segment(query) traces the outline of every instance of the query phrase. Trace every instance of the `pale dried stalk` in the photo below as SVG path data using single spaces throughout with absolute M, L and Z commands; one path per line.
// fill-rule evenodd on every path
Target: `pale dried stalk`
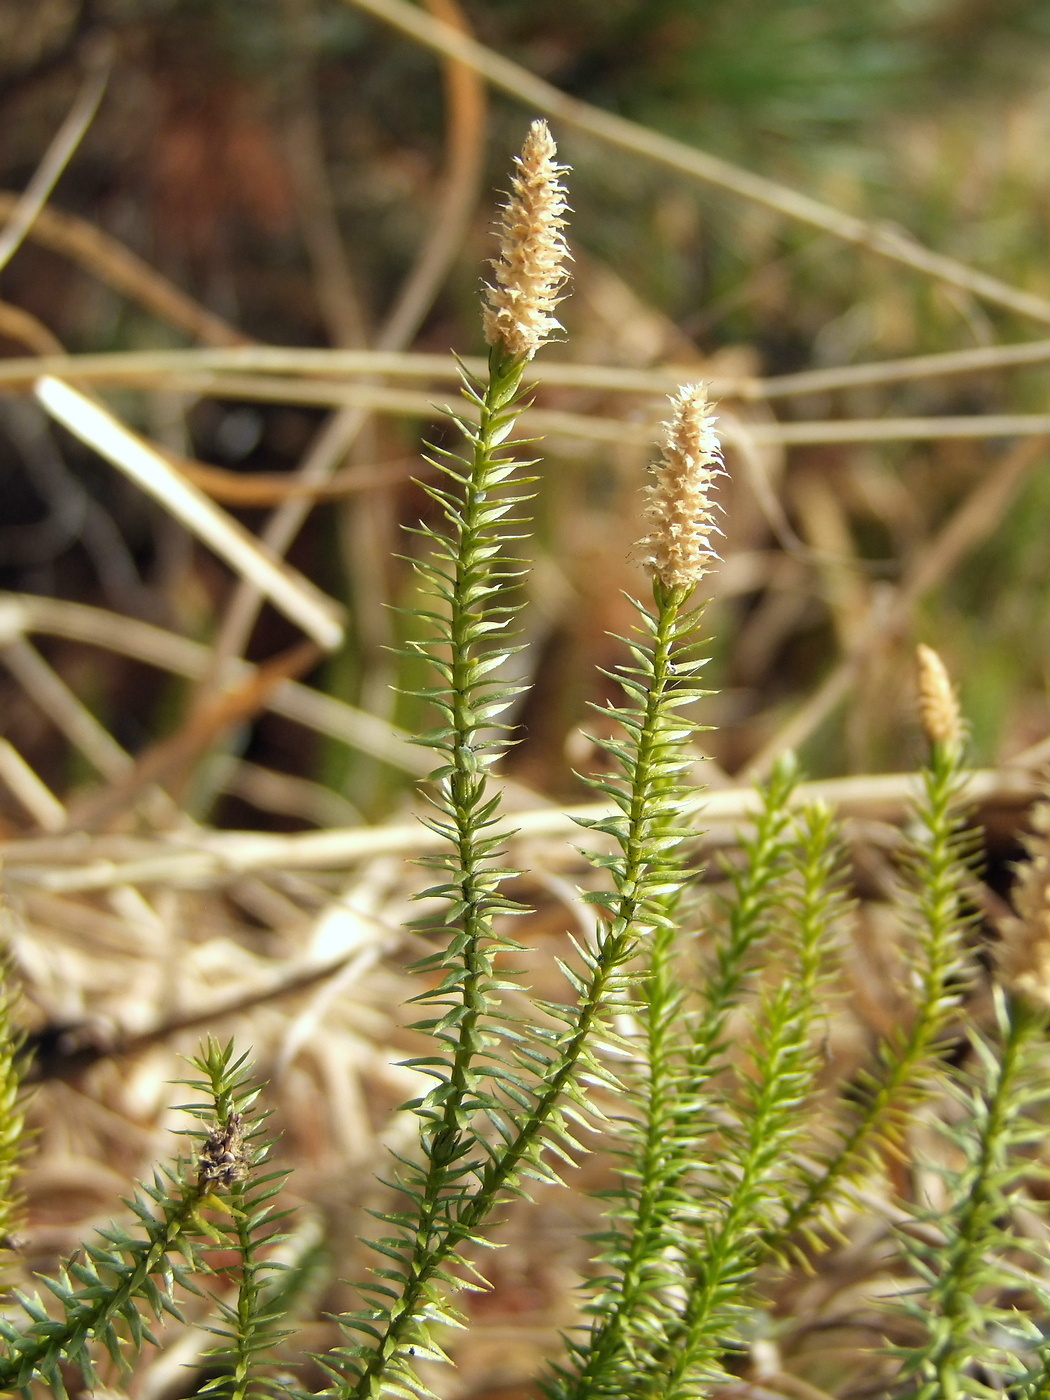
M 166 459 L 126 428 L 114 415 L 65 382 L 46 376 L 37 381 L 34 392 L 47 413 L 127 475 L 268 598 L 282 612 L 327 651 L 342 645 L 341 608 L 303 577 L 261 547 L 246 530 L 176 472 Z
M 52 141 L 0 234 L 0 269 L 4 268 L 22 243 L 43 209 L 60 177 L 75 153 L 96 114 L 108 84 L 112 62 L 111 55 L 107 54 L 85 80 L 67 116 Z
M 78 752 L 109 782 L 119 781 L 133 766 L 134 761 L 37 650 L 23 637 L 13 632 L 17 616 L 6 609 L 0 621 L 4 635 L 0 636 L 0 659 L 39 709 Z
M 73 261 L 108 286 L 147 309 L 160 319 L 211 346 L 233 346 L 250 344 L 250 340 L 218 316 L 202 307 L 111 235 L 86 220 L 54 207 L 43 207 L 28 232 L 29 239 Z M 0 218 L 11 218 L 22 196 L 0 190 Z
M 0 778 L 38 826 L 49 833 L 56 833 L 62 830 L 66 823 L 66 813 L 63 806 L 35 771 L 6 739 L 0 738 Z
M 25 633 L 39 632 L 104 648 L 195 681 L 208 673 L 211 649 L 191 639 L 134 618 L 130 618 L 84 604 L 37 595 L 0 593 L 0 648 L 6 648 L 0 655 L 10 657 L 12 644 Z M 413 775 L 423 776 L 431 768 L 431 760 L 401 732 L 387 722 L 298 682 L 287 681 L 268 697 L 266 708 L 314 731 L 342 741 Z M 243 681 L 256 668 L 240 660 L 232 673 L 235 682 Z M 128 754 L 123 756 L 123 769 L 105 773 L 114 781 L 133 762 Z M 97 723 L 76 698 L 69 696 L 97 727 Z M 47 664 L 34 652 L 41 666 Z M 111 745 L 115 742 L 102 730 Z
M 441 837 L 418 822 L 367 828 L 356 827 L 280 836 L 265 833 L 190 831 L 169 834 L 162 839 L 115 837 L 42 838 L 9 843 L 3 848 L 6 876 L 13 882 L 60 893 L 105 888 L 120 884 L 162 884 L 175 888 L 219 888 L 247 873 L 260 870 L 339 870 L 379 856 L 418 855 L 441 847 Z M 825 801 L 841 815 L 895 822 L 907 819 L 921 793 L 921 776 L 913 772 L 845 778 L 800 784 L 792 800 L 799 805 Z M 491 833 L 503 839 L 562 838 L 568 841 L 578 833 L 580 820 L 600 821 L 618 810 L 608 803 L 592 803 L 565 809 L 543 807 L 513 813 L 491 827 Z M 704 828 L 695 835 L 699 842 L 733 844 L 735 824 L 748 821 L 762 806 L 758 789 L 748 786 L 700 793 L 682 809 L 697 816 Z M 1038 778 L 1025 770 L 976 770 L 964 775 L 959 798 L 969 804 L 1020 807 L 1032 801 L 1041 790 Z
M 49 353 L 40 358 L 18 357 L 0 362 L 0 384 L 29 385 L 42 374 L 101 382 L 149 384 L 175 373 L 232 373 L 249 371 L 286 375 L 380 375 L 388 377 L 457 380 L 460 362 L 448 355 L 391 350 L 352 350 L 239 344 L 230 348 L 173 349 L 72 354 Z M 804 371 L 761 379 L 750 377 L 712 377 L 708 388 L 713 397 L 761 401 L 821 393 L 854 387 L 1044 364 L 1050 361 L 1050 339 Z M 695 366 L 666 365 L 643 369 L 541 360 L 530 373 L 537 381 L 556 385 L 655 395 L 672 391 L 695 371 Z M 461 364 L 476 377 L 486 372 L 483 358 L 464 356 Z M 0 192 L 0 214 L 5 204 Z
M 1050 435 L 1050 414 L 1013 414 L 749 423 L 725 411 L 720 418 L 720 433 L 725 446 L 753 447 L 819 444 L 1026 437 Z M 257 375 L 172 373 L 163 376 L 166 390 L 198 396 L 335 407 L 442 421 L 445 415 L 429 393 L 380 385 Z M 543 408 L 530 408 L 522 416 L 522 425 L 537 436 L 560 437 L 582 441 L 649 446 L 659 438 L 658 420 L 636 421 Z M 456 412 L 472 422 L 478 418 L 475 407 L 465 402 Z M 301 473 L 297 479 L 304 487 L 329 476 Z M 0 365 L 0 384 L 5 380 Z M 118 383 L 109 373 L 104 378 Z M 472 361 L 463 366 L 470 372 Z

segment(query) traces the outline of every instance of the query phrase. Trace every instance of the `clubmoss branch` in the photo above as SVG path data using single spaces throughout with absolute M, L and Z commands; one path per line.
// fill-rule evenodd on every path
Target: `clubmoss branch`
M 869 1165 L 879 1144 L 897 1142 L 911 1108 L 926 1095 L 930 1076 L 966 982 L 965 936 L 973 917 L 965 891 L 971 842 L 960 812 L 960 790 L 963 783 L 961 729 L 957 720 L 949 733 L 931 737 L 930 760 L 922 775 L 923 792 L 916 811 L 917 832 L 910 857 L 910 885 L 915 908 L 916 946 L 910 962 L 911 981 L 917 993 L 907 1032 L 881 1047 L 881 1068 L 865 1085 L 865 1102 L 822 1165 L 808 1175 L 801 1195 L 769 1243 L 776 1248 L 800 1229 L 816 1244 L 809 1222 L 837 1199 L 841 1188 Z
M 231 1053 L 212 1045 L 197 1066 L 207 1077 L 196 1085 L 207 1091 L 207 1102 L 188 1106 L 193 1115 L 211 1126 L 191 1133 L 200 1142 L 196 1160 L 164 1181 L 160 1175 L 129 1203 L 143 1227 L 138 1238 L 117 1225 L 100 1232 L 103 1244 L 85 1243 L 81 1258 L 68 1261 L 56 1279 L 40 1279 L 61 1304 L 63 1317 L 52 1320 L 38 1299 L 19 1293 L 18 1300 L 31 1321 L 25 1331 L 0 1320 L 0 1334 L 5 1344 L 0 1361 L 0 1390 L 18 1390 L 27 1396 L 36 1378 L 65 1394 L 60 1366 L 66 1362 L 78 1368 L 88 1386 L 98 1383 L 90 1343 L 100 1342 L 117 1365 L 126 1365 L 126 1347 L 116 1329 L 123 1323 L 133 1352 L 153 1338 L 141 1306 L 144 1302 L 158 1319 L 163 1311 L 181 1318 L 173 1293 L 176 1283 L 197 1292 L 190 1275 L 208 1272 L 197 1247 L 201 1237 L 214 1235 L 201 1218 L 201 1209 L 238 1178 L 243 1166 L 240 1154 L 241 1124 L 235 1104 L 242 1061 L 233 1063 Z
M 794 1183 L 793 1148 L 807 1129 L 806 1107 L 813 1093 L 817 1067 L 813 1030 L 820 1011 L 817 992 L 826 975 L 830 937 L 842 902 L 837 887 L 838 838 L 829 810 L 815 806 L 800 814 L 787 877 L 763 887 L 765 896 L 775 901 L 778 930 L 786 935 L 787 975 L 762 995 L 752 1017 L 754 1038 L 750 1072 L 740 1068 L 733 1073 L 738 1089 L 719 1104 L 720 1116 L 729 1120 L 708 1170 L 692 1165 L 685 1208 L 676 1223 L 683 1259 L 678 1288 L 685 1294 L 681 1310 L 658 1336 L 648 1336 L 649 1357 L 640 1359 L 637 1395 L 665 1400 L 686 1400 L 704 1380 L 726 1379 L 719 1358 L 731 1341 L 758 1263 L 764 1253 L 763 1234 L 782 1212 L 784 1200 Z M 767 814 L 784 812 L 767 798 Z
M 629 1160 L 616 1226 L 601 1237 L 603 1269 L 589 1310 L 595 1318 L 587 1338 L 573 1346 L 576 1371 L 562 1376 L 557 1394 L 573 1400 L 619 1394 L 640 1365 L 638 1358 L 677 1322 L 668 1316 L 667 1287 L 682 1284 L 681 1251 L 682 1219 L 688 1210 L 687 1180 L 708 1129 L 706 1089 L 713 1072 L 721 1067 L 722 1033 L 728 1014 L 746 975 L 751 948 L 772 930 L 770 916 L 779 877 L 785 872 L 790 797 L 797 777 L 792 762 L 780 762 L 764 794 L 753 837 L 746 839 L 749 860 L 732 874 L 737 895 L 727 908 L 728 937 L 717 948 L 715 972 L 705 989 L 705 1009 L 690 1033 L 680 1022 L 682 998 L 675 993 L 671 971 L 675 938 L 675 895 L 666 900 L 665 923 L 654 936 L 648 975 L 639 990 L 644 1077 L 638 1093 L 638 1121 L 626 1126 L 622 1151 Z
M 2 1270 L 12 1246 L 21 1212 L 21 1202 L 17 1189 L 17 1177 L 26 1143 L 26 1133 L 23 1094 L 21 1056 L 22 1037 L 14 1021 L 14 995 L 9 986 L 10 969 L 5 959 L 0 956 L 0 1270 Z
M 412 1202 L 409 1211 L 383 1217 L 394 1232 L 371 1242 L 384 1261 L 365 1290 L 373 1304 L 343 1320 L 366 1339 L 342 1351 L 347 1369 L 329 1364 L 337 1394 L 373 1397 L 391 1385 L 418 1390 L 411 1357 L 443 1357 L 435 1328 L 456 1323 L 447 1295 L 459 1285 L 446 1266 L 459 1260 L 456 1248 L 497 1203 L 480 1174 L 489 1153 L 478 1127 L 486 1119 L 502 1125 L 518 1091 L 499 1054 L 507 1029 L 493 1013 L 499 989 L 493 958 L 518 946 L 494 929 L 497 916 L 517 913 L 521 907 L 500 892 L 510 871 L 498 865 L 500 841 L 490 833 L 501 803 L 490 782 L 491 767 L 508 742 L 497 721 L 516 691 L 498 677 L 513 648 L 506 641 L 517 608 L 504 600 L 518 570 L 504 549 L 519 522 L 508 517 L 527 497 L 508 493 L 508 481 L 520 466 L 505 445 L 524 406 L 523 376 L 528 362 L 556 327 L 553 311 L 564 275 L 564 195 L 553 142 L 544 122 L 530 128 L 500 227 L 501 251 L 494 286 L 486 290 L 485 325 L 491 347 L 488 380 L 479 384 L 464 374 L 464 394 L 478 415 L 477 427 L 452 414 L 469 447 L 464 457 L 441 453 L 434 461 L 445 483 L 425 488 L 442 512 L 444 527 L 419 529 L 432 554 L 416 568 L 441 605 L 437 611 L 413 610 L 431 626 L 431 638 L 410 648 L 437 672 L 438 684 L 417 692 L 439 712 L 440 724 L 421 739 L 440 755 L 430 799 L 437 814 L 426 823 L 446 841 L 446 852 L 425 861 L 442 876 L 423 896 L 442 900 L 445 914 L 427 933 L 445 946 L 418 967 L 439 982 L 416 1000 L 436 1013 L 415 1026 L 436 1040 L 439 1052 L 409 1062 L 435 1080 L 435 1088 L 411 1105 L 421 1120 L 420 1160 L 404 1163 L 401 1184 Z
M 903 1377 L 912 1379 L 905 1400 L 954 1400 L 963 1395 L 992 1393 L 976 1378 L 997 1376 L 1002 1382 L 1022 1380 L 1022 1357 L 1032 1346 L 1036 1329 L 1014 1308 L 1002 1306 L 998 1299 L 1017 1288 L 1018 1265 L 1027 1256 L 1034 1263 L 1030 1288 L 1044 1309 L 1050 1301 L 1050 1290 L 1038 1279 L 1043 1252 L 1011 1227 L 1011 1216 L 1032 1151 L 1042 1142 L 1043 1130 L 1033 1110 L 1049 1097 L 1033 1050 L 1045 1027 L 1045 1013 L 1022 1002 L 997 995 L 998 1040 L 992 1044 L 975 1035 L 971 1043 L 978 1059 L 978 1073 L 955 1072 L 951 1086 L 958 1110 L 958 1122 L 941 1126 L 965 1166 L 940 1169 L 951 1210 L 917 1209 L 918 1230 L 902 1233 L 902 1241 L 920 1285 L 901 1305 L 926 1338 L 921 1345 L 902 1351 Z M 924 1237 L 924 1231 L 936 1234 L 937 1244 Z

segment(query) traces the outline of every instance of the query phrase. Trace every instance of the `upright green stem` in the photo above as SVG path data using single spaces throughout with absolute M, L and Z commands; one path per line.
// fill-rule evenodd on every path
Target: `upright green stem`
M 231 1348 L 232 1372 L 224 1392 L 229 1400 L 247 1400 L 253 1379 L 253 1363 L 256 1358 L 261 1298 L 261 1282 L 255 1235 L 251 1227 L 251 1205 L 245 1183 L 237 1182 L 231 1187 L 230 1202 L 236 1232 L 240 1274 L 237 1293 L 235 1322 L 233 1327 Z
M 533 1102 L 511 1137 L 477 1170 L 477 1183 L 469 1198 L 456 1198 L 454 1214 L 441 1215 L 441 1181 L 432 1156 L 412 1255 L 404 1286 L 389 1322 L 367 1360 L 351 1393 L 358 1400 L 380 1395 L 387 1371 L 403 1358 L 415 1332 L 415 1317 L 428 1296 L 428 1289 L 454 1251 L 481 1226 L 525 1162 L 536 1157 L 559 1104 L 574 1079 L 619 972 L 635 950 L 639 935 L 654 922 L 653 882 L 668 877 L 666 849 L 653 841 L 670 825 L 668 802 L 679 741 L 666 733 L 673 720 L 672 695 L 676 687 L 671 659 L 680 640 L 685 592 L 655 586 L 657 606 L 647 662 L 643 701 L 631 745 L 630 782 L 622 828 L 616 829 L 622 856 L 608 919 L 579 996 L 574 1024 L 557 1043 Z M 447 1132 L 444 1163 L 456 1161 L 462 1147 L 447 1106 L 438 1135 Z M 470 1060 L 465 1060 L 460 1100 L 469 1090 Z
M 958 808 L 960 757 L 958 747 L 935 743 L 925 778 L 925 800 L 919 813 L 926 836 L 917 888 L 919 911 L 919 957 L 915 960 L 920 994 L 904 1041 L 884 1050 L 886 1066 L 865 1105 L 819 1172 L 813 1175 L 777 1232 L 766 1241 L 773 1246 L 789 1237 L 835 1197 L 840 1186 L 865 1159 L 879 1136 L 893 1136 L 906 1107 L 924 1094 L 923 1080 L 957 999 L 950 984 L 960 970 L 962 936 L 966 926 L 962 903 Z
M 490 376 L 483 395 L 476 397 L 481 421 L 472 436 L 470 471 L 462 478 L 460 499 L 443 497 L 450 526 L 448 614 L 444 632 L 450 658 L 441 668 L 447 680 L 443 707 L 449 722 L 437 746 L 449 760 L 435 774 L 444 789 L 440 805 L 448 820 L 440 824 L 456 853 L 448 860 L 449 883 L 434 890 L 449 899 L 457 926 L 443 960 L 447 988 L 458 1000 L 434 1029 L 450 1028 L 455 1041 L 446 1078 L 420 1109 L 427 1123 L 422 1140 L 425 1165 L 417 1190 L 418 1211 L 399 1298 L 392 1305 L 386 1327 L 349 1393 L 359 1398 L 380 1394 L 388 1367 L 407 1353 L 416 1335 L 420 1310 L 434 1275 L 469 1230 L 455 1227 L 450 1191 L 462 1201 L 460 1161 L 475 1143 L 471 1122 L 476 1103 L 476 1061 L 484 1051 L 479 1030 L 488 1005 L 491 959 L 488 947 L 494 910 L 507 905 L 493 893 L 499 874 L 491 868 L 491 841 L 483 835 L 491 814 L 486 760 L 477 739 L 486 722 L 479 696 L 484 662 L 491 653 L 489 607 L 498 543 L 493 540 L 493 524 L 504 512 L 491 496 L 508 471 L 499 449 L 516 417 L 524 364 L 493 349 L 490 355 Z
M 940 1275 L 927 1296 L 925 1310 L 930 1313 L 933 1339 L 922 1358 L 921 1369 L 927 1380 L 914 1394 L 913 1400 L 956 1400 L 965 1393 L 961 1370 L 974 1354 L 973 1324 L 976 1286 L 984 1270 L 990 1234 L 1004 1205 L 995 1184 L 1006 1166 L 1010 1120 L 1015 1112 L 1018 1080 L 1025 1063 L 1025 1046 L 1044 1018 L 1033 1014 L 1023 1002 L 1014 1002 L 1007 1010 L 1006 1032 L 997 1060 L 994 1079 L 981 1122 L 975 1162 L 965 1181 L 969 1192 L 952 1217 L 952 1242 L 939 1259 Z
M 638 1138 L 632 1174 L 638 1180 L 638 1195 L 631 1205 L 624 1255 L 602 1301 L 601 1314 L 587 1340 L 579 1372 L 565 1385 L 565 1400 L 580 1400 L 597 1392 L 607 1391 L 624 1349 L 628 1332 L 636 1328 L 651 1294 L 659 1287 L 659 1268 L 662 1258 L 661 1244 L 668 1231 L 669 1162 L 674 1162 L 672 1138 L 676 1131 L 675 1113 L 678 1106 L 672 1060 L 675 1038 L 673 1031 L 675 1013 L 681 1008 L 672 986 L 671 971 L 676 932 L 670 925 L 656 929 L 645 984 L 644 1002 L 640 1012 L 645 1032 L 647 1074 L 644 1089 L 644 1118 Z
M 817 806 L 802 814 L 797 870 L 798 887 L 794 895 L 782 882 L 777 884 L 782 910 L 794 927 L 793 945 L 798 960 L 791 977 L 764 999 L 757 1023 L 759 1035 L 754 1074 L 743 1079 L 744 1091 L 738 1112 L 743 1121 L 739 1136 L 731 1135 L 722 1152 L 732 1163 L 711 1196 L 718 1221 L 687 1247 L 685 1277 L 686 1301 L 681 1316 L 665 1329 L 661 1346 L 654 1351 L 645 1382 L 639 1381 L 638 1395 L 678 1400 L 693 1394 L 697 1375 L 719 1357 L 733 1310 L 750 1281 L 761 1250 L 761 1224 L 779 1204 L 785 1192 L 792 1145 L 802 1128 L 804 1104 L 814 1085 L 815 1059 L 810 1042 L 825 954 L 838 898 L 832 884 L 835 861 L 834 831 L 829 811 Z M 785 809 L 772 803 L 773 792 L 767 792 L 766 818 Z
M 19 1059 L 20 1037 L 15 1027 L 11 995 L 6 985 L 9 968 L 0 956 L 0 977 L 4 984 L 0 988 L 0 1262 L 10 1246 L 9 1242 L 16 1233 L 19 1203 L 15 1184 L 25 1140 L 25 1117 L 22 1099 L 22 1077 Z

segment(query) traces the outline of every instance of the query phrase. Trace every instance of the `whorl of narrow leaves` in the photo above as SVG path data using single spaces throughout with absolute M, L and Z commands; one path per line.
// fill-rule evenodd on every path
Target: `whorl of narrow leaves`
M 15 1185 L 25 1141 L 25 1120 L 22 1098 L 22 1079 L 19 1063 L 21 1037 L 13 1019 L 13 996 L 7 986 L 7 967 L 0 957 L 0 1269 L 15 1233 L 21 1207 Z
M 928 1096 L 950 1021 L 957 1010 L 970 975 L 965 941 L 974 916 L 966 891 L 974 838 L 962 815 L 960 800 L 963 749 L 960 744 L 932 739 L 928 766 L 922 772 L 923 791 L 917 804 L 910 846 L 905 855 L 907 883 L 902 893 L 902 906 L 911 926 L 908 967 L 912 1004 L 901 1032 L 881 1045 L 879 1067 L 862 1081 L 862 1103 L 849 1122 L 838 1129 L 837 1141 L 820 1166 L 807 1172 L 803 1192 L 793 1206 L 777 1239 L 780 1245 L 796 1230 L 803 1230 L 812 1246 L 820 1247 L 809 1223 L 821 1209 L 836 1202 L 843 1186 L 868 1170 L 879 1142 L 898 1142 L 914 1106 Z
M 1017 1205 L 1030 1212 L 1037 1207 L 1023 1188 L 1046 1132 L 1043 1124 L 1050 1090 L 1045 1081 L 1045 1059 L 1041 1045 L 1046 1016 L 1020 1001 L 1011 1004 L 999 993 L 995 1041 L 972 1035 L 977 1070 L 954 1069 L 948 1084 L 955 1110 L 951 1122 L 938 1123 L 953 1150 L 946 1160 L 963 1164 L 938 1167 L 951 1210 L 916 1207 L 912 1225 L 898 1235 L 919 1284 L 898 1302 L 924 1340 L 916 1346 L 899 1348 L 903 1377 L 912 1381 L 907 1400 L 953 1400 L 966 1395 L 999 1396 L 1010 1382 L 1026 1382 L 1017 1394 L 1037 1397 L 1043 1368 L 1037 1349 L 1042 1332 L 1026 1314 L 997 1300 L 1016 1292 L 1021 1276 L 1044 1313 L 1050 1304 L 1050 1287 L 1039 1277 L 1045 1266 L 1045 1253 L 1012 1218 Z M 1035 1351 L 1037 1360 L 1030 1370 L 1023 1360 Z

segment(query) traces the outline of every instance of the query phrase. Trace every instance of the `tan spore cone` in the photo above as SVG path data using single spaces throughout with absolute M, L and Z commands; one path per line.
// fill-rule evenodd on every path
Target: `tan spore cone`
M 565 265 L 570 256 L 564 236 L 568 207 L 560 177 L 567 168 L 557 163 L 557 148 L 545 121 L 533 122 L 516 163 L 517 172 L 497 230 L 500 243 L 500 257 L 493 261 L 494 283 L 486 286 L 483 313 L 485 336 L 490 345 L 501 347 L 511 358 L 531 360 L 541 346 L 563 327 L 553 314 L 561 298 L 558 294 L 567 277 Z
M 720 533 L 715 522 L 716 509 L 711 496 L 716 481 L 725 469 L 705 384 L 687 385 L 671 398 L 671 414 L 665 425 L 665 441 L 661 460 L 653 466 L 644 513 L 650 530 L 637 546 L 643 566 L 668 589 L 692 589 L 719 558 L 713 544 L 713 537 Z
M 919 718 L 929 743 L 960 746 L 964 738 L 964 729 L 959 701 L 947 670 L 938 653 L 928 646 L 919 644 L 916 650 Z

